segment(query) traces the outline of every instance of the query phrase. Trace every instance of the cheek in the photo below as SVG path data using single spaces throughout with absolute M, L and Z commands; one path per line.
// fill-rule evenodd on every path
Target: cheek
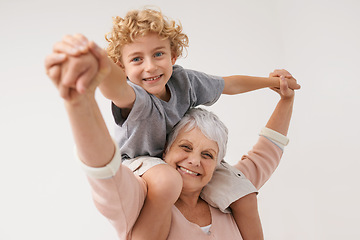
M 206 175 L 210 178 L 211 178 L 216 168 L 216 162 L 209 162 L 203 165 L 205 169 L 206 173 Z
M 171 153 L 166 154 L 165 161 L 167 163 L 172 166 L 176 168 L 176 165 L 182 161 L 187 158 L 185 152 L 180 150 L 181 151 L 171 151 Z

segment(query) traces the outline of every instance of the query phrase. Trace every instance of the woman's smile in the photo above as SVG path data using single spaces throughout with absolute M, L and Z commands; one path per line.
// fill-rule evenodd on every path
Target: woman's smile
M 170 147 L 168 152 L 165 153 L 164 160 L 178 171 L 181 175 L 183 179 L 183 185 L 184 189 L 190 189 L 193 191 L 200 191 L 210 180 L 217 165 L 218 147 L 217 143 L 214 141 L 209 139 L 196 127 L 190 130 L 185 130 L 185 126 L 179 133 L 177 137 Z
M 201 174 L 197 172 L 195 172 L 181 166 L 178 166 L 177 169 L 181 174 L 188 174 L 192 176 L 200 176 Z

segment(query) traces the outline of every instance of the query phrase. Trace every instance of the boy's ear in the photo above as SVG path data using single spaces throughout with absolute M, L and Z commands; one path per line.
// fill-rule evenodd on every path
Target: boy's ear
M 174 65 L 177 59 L 176 55 L 173 55 L 171 59 L 172 65 Z
M 116 64 L 121 68 L 124 70 L 125 68 L 123 64 L 122 65 L 121 61 L 118 61 Z

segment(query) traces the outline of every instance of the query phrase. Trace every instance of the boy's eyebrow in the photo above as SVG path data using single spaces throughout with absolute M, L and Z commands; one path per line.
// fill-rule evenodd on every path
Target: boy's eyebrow
M 128 58 L 143 54 L 143 52 L 134 52 L 127 55 L 127 57 L 130 57 Z M 151 51 L 153 52 L 164 49 L 166 49 L 166 47 L 164 46 L 159 46 L 155 48 Z
M 141 55 L 141 52 L 133 52 L 135 53 L 131 53 L 126 56 L 129 58 L 130 58 L 134 56 Z

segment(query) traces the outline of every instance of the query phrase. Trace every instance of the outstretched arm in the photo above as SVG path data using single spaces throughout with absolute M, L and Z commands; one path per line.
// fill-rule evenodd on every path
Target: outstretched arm
M 82 93 L 75 85 L 69 84 L 63 81 L 61 75 L 68 70 L 71 64 L 71 57 L 61 54 L 52 54 L 47 57 L 45 61 L 45 66 L 47 73 L 51 78 L 64 99 L 65 106 L 70 122 L 77 150 L 78 158 L 85 164 L 82 164 L 86 173 L 87 173 L 89 182 L 92 188 L 94 201 L 97 208 L 112 223 L 116 230 L 120 239 L 129 239 L 130 234 L 142 208 L 146 195 L 146 186 L 144 182 L 140 177 L 136 177 L 130 169 L 121 165 L 121 155 L 119 151 L 116 147 L 108 131 L 95 99 L 95 90 L 98 86 L 108 75 L 111 70 L 109 65 L 108 58 L 105 52 L 99 51 L 97 56 L 98 60 L 98 64 L 96 67 L 96 73 Z
M 280 94 L 281 98 L 266 125 L 266 127 L 275 131 L 285 136 L 287 135 L 290 122 L 292 114 L 294 99 L 294 91 L 290 89 L 289 89 L 284 77 L 282 75 L 280 78 L 281 83 L 280 85 L 280 89 L 275 88 L 271 88 Z
M 95 68 L 96 74 L 87 85 L 85 89 L 78 90 L 77 84 L 67 81 L 68 78 L 64 77 L 72 68 L 71 61 L 72 57 L 68 57 L 69 61 L 65 61 L 65 57 L 61 54 L 56 57 L 47 57 L 45 61 L 45 66 L 49 75 L 53 76 L 52 80 L 63 98 L 65 106 L 70 122 L 79 157 L 86 165 L 93 167 L 99 167 L 104 166 L 112 159 L 115 149 L 110 135 L 98 107 L 95 98 L 95 90 L 102 80 L 109 76 L 110 68 L 107 55 L 96 46 L 94 46 L 94 51 L 97 51 L 98 63 Z M 63 62 L 60 69 L 58 62 Z
M 293 90 L 289 88 L 288 82 L 286 80 L 284 76 L 287 73 L 283 70 L 277 70 L 271 73 L 270 72 L 270 77 L 276 76 L 280 76 L 280 88 L 274 87 L 270 88 L 279 94 L 281 98 L 274 111 L 267 123 L 266 127 L 271 129 L 286 136 L 288 131 L 292 114 L 294 100 L 295 94 Z
M 290 122 L 294 100 L 294 91 L 288 88 L 287 83 L 283 77 L 280 77 L 281 80 L 280 89 L 274 88 L 274 90 L 279 93 L 281 98 L 266 125 L 266 128 L 271 130 L 259 138 L 258 142 L 248 154 L 244 155 L 240 161 L 234 166 L 245 174 L 246 176 L 254 185 L 258 189 L 267 181 L 275 170 L 279 163 L 282 155 L 282 150 L 272 142 L 267 139 L 275 140 L 274 142 L 280 139 L 280 141 L 286 139 L 288 129 Z
M 273 88 L 271 87 L 280 88 L 280 80 L 278 75 L 274 75 L 267 78 L 265 77 L 258 77 L 238 75 L 223 77 L 225 84 L 223 94 L 227 94 L 231 95 L 236 94 L 252 91 L 259 89 L 268 87 Z M 281 72 L 284 76 L 289 88 L 295 90 L 300 89 L 300 85 L 296 83 L 296 79 L 292 77 L 290 73 L 285 70 L 276 70 L 273 72 Z

